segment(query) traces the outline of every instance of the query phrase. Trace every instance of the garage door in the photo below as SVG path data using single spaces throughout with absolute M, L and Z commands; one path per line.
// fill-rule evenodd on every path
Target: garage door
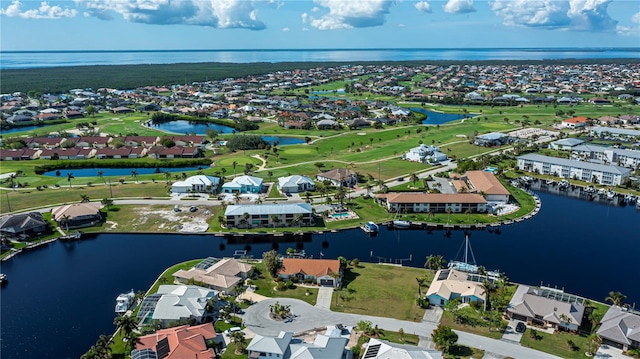
M 320 285 L 323 286 L 329 286 L 333 287 L 333 280 L 331 279 L 321 279 L 320 281 Z

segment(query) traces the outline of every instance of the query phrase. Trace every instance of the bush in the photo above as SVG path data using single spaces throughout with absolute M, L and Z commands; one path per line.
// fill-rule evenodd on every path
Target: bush
M 280 281 L 276 283 L 276 290 L 280 291 L 284 291 L 287 287 L 285 283 L 286 282 Z

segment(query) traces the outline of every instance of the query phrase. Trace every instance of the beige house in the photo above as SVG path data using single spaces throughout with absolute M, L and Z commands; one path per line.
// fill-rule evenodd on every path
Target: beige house
M 288 279 L 292 277 L 296 278 L 301 282 L 305 280 L 311 280 L 321 286 L 325 286 L 338 287 L 341 282 L 342 274 L 339 261 L 330 259 L 314 259 L 292 258 L 283 258 L 281 267 L 278 272 L 278 276 L 284 279 Z
M 438 213 L 445 213 L 450 208 L 452 213 L 464 213 L 468 208 L 471 212 L 475 212 L 483 213 L 487 211 L 487 202 L 481 194 L 465 193 L 456 193 L 452 194 L 440 193 L 405 192 L 401 193 L 377 194 L 377 200 L 386 205 L 388 212 L 409 213 L 425 213 L 429 212 Z
M 232 258 L 224 258 L 219 260 L 211 257 L 188 270 L 180 270 L 173 274 L 176 283 L 186 284 L 192 280 L 200 283 L 208 288 L 229 294 L 234 293 L 236 286 L 250 276 L 254 268 L 251 264 L 244 263 Z
M 483 303 L 486 301 L 486 294 L 484 289 L 480 283 L 469 280 L 469 274 L 464 272 L 453 269 L 441 269 L 436 274 L 426 294 L 426 297 L 431 305 L 443 306 L 450 300 L 460 298 L 462 303 L 478 302 Z
M 100 222 L 102 218 L 100 211 L 100 204 L 96 203 L 76 203 L 74 204 L 69 204 L 54 208 L 51 212 L 53 220 L 57 222 L 59 226 L 66 228 L 76 228 L 90 226 Z
M 486 171 L 479 170 L 475 171 L 467 171 L 463 176 L 452 174 L 452 178 L 458 178 L 465 183 L 465 189 L 457 188 L 458 192 L 468 192 L 472 193 L 483 194 L 486 200 L 490 202 L 494 202 L 507 203 L 510 196 L 509 192 L 496 177 L 494 174 Z

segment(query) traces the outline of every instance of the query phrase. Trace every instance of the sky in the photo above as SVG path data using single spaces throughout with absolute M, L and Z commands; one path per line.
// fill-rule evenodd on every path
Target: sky
M 265 49 L 343 49 L 366 48 L 531 48 L 640 47 L 640 1 L 634 0 L 407 0 L 82 0 L 56 1 L 0 0 L 0 51 L 100 50 Z

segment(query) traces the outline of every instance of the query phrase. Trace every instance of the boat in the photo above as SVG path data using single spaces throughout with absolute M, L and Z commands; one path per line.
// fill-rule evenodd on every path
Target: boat
M 555 183 L 556 182 L 552 179 L 547 179 L 546 181 L 546 185 L 554 185 Z
M 598 193 L 599 196 L 605 196 L 606 194 L 606 190 L 604 188 L 600 188 L 602 189 L 599 189 L 597 193 Z
M 0 285 L 6 285 L 4 284 L 8 283 L 8 278 L 6 274 L 2 273 L 0 273 Z
M 636 205 L 636 209 L 640 210 L 640 200 L 637 200 Z
M 411 221 L 403 220 L 393 220 L 392 222 L 393 228 L 398 229 L 407 229 L 411 227 Z
M 564 179 L 559 182 L 559 189 L 562 190 L 566 190 L 570 185 L 570 183 L 566 180 Z
M 66 234 L 68 235 L 62 236 L 61 235 L 60 240 L 67 241 L 71 241 L 80 239 L 82 234 L 80 231 L 75 231 L 71 233 Z
M 609 189 L 606 194 L 606 196 L 608 200 L 612 200 L 615 196 L 616 194 L 613 190 Z
M 596 191 L 595 187 L 593 186 L 589 186 L 585 188 L 585 191 L 588 193 L 595 193 Z
M 377 233 L 379 229 L 377 224 L 373 222 L 369 221 L 368 220 L 361 228 L 362 230 L 367 233 Z
M 121 293 L 116 299 L 115 311 L 117 314 L 121 314 L 126 313 L 133 303 L 135 296 L 133 289 L 130 292 L 126 293 Z

